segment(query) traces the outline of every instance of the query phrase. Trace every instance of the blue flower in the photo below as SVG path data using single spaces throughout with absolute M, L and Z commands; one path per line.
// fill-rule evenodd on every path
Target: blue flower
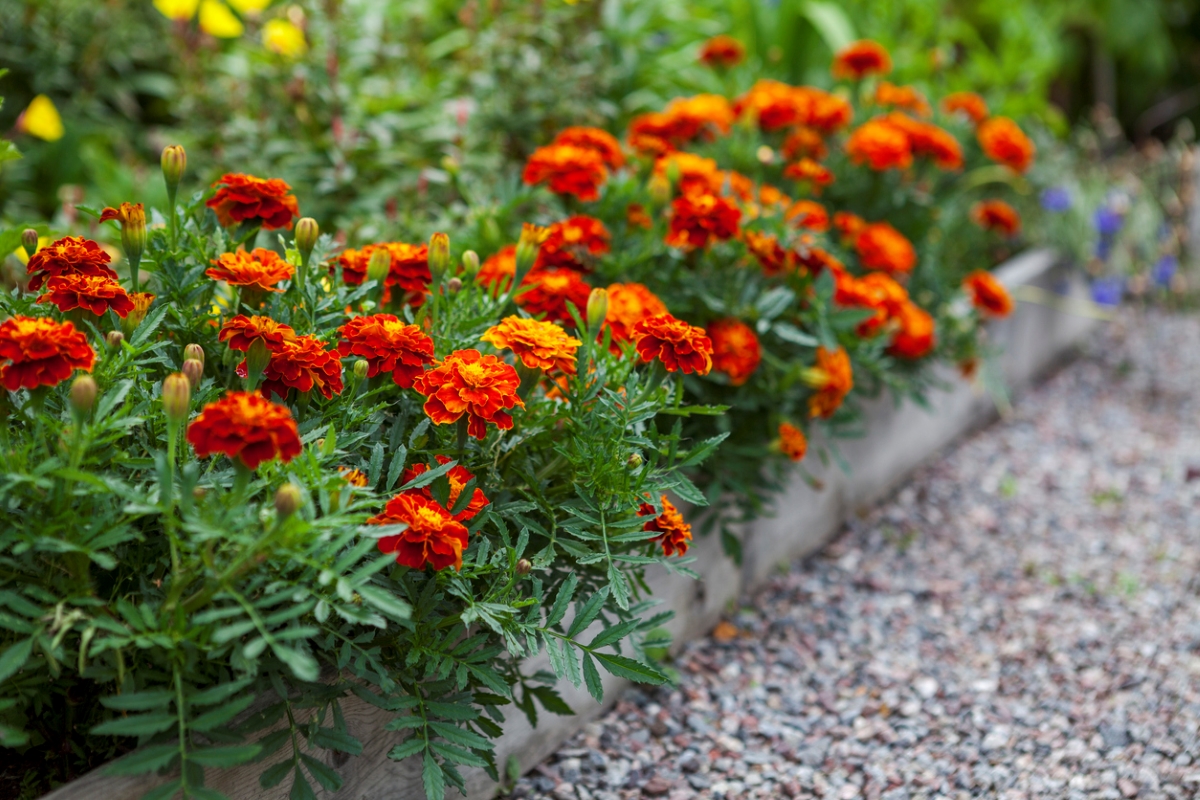
M 1068 190 L 1064 187 L 1059 186 L 1055 186 L 1045 189 L 1041 195 L 1040 201 L 1043 208 L 1048 211 L 1054 213 L 1063 213 L 1069 210 L 1072 205 L 1072 199 Z
M 1094 279 L 1091 285 L 1092 300 L 1097 304 L 1104 306 L 1118 306 L 1124 293 L 1124 278 L 1114 276 Z
M 1093 220 L 1095 227 L 1102 237 L 1110 237 L 1116 234 L 1120 229 L 1123 223 L 1123 218 L 1121 214 L 1107 206 L 1102 206 L 1096 210 Z
M 1155 284 L 1162 287 L 1169 287 L 1172 279 L 1176 273 L 1178 268 L 1178 259 L 1173 255 L 1168 254 L 1162 256 L 1154 266 L 1152 270 L 1152 278 Z

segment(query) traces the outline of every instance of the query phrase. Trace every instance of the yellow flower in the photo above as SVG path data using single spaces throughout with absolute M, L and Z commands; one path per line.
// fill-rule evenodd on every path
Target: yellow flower
M 169 19 L 180 21 L 190 20 L 195 14 L 199 4 L 199 0 L 153 0 L 154 7 L 162 14 Z
M 46 141 L 55 141 L 63 137 L 64 131 L 62 120 L 53 102 L 45 95 L 38 95 L 31 102 L 19 118 L 17 127 L 21 131 Z
M 268 50 L 288 58 L 296 58 L 303 55 L 308 49 L 303 31 L 290 21 L 283 19 L 273 19 L 265 23 L 262 30 L 262 40 L 264 45 Z
M 271 0 L 227 0 L 230 5 L 241 14 L 246 15 L 252 15 L 260 12 L 270 5 Z
M 201 0 L 199 11 L 199 23 L 201 30 L 217 38 L 236 38 L 243 33 L 244 27 L 240 20 L 233 14 L 227 6 L 217 0 Z

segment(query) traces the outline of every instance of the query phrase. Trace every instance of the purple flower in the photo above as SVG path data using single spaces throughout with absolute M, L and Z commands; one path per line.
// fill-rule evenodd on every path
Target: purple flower
M 1124 293 L 1124 278 L 1114 276 L 1094 279 L 1091 285 L 1092 300 L 1097 304 L 1104 306 L 1118 306 Z
M 1121 214 L 1107 206 L 1102 206 L 1096 210 L 1093 220 L 1095 227 L 1102 237 L 1110 237 L 1116 234 L 1120 229 L 1123 223 L 1123 218 Z
M 1063 213 L 1069 210 L 1072 205 L 1072 200 L 1069 192 L 1065 187 L 1057 186 L 1045 189 L 1041 195 L 1040 201 L 1043 208 L 1048 211 L 1054 213 Z
M 1168 254 L 1162 256 L 1154 266 L 1152 270 L 1152 278 L 1155 284 L 1161 287 L 1169 287 L 1172 279 L 1176 273 L 1178 268 L 1178 259 L 1173 255 Z

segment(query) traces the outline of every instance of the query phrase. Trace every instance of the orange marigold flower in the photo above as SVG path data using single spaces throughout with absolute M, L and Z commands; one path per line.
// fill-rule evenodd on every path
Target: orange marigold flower
M 857 236 L 860 231 L 867 226 L 866 221 L 861 217 L 851 212 L 839 211 L 834 214 L 833 220 L 834 226 L 839 232 L 843 239 L 851 239 Z
M 895 317 L 900 324 L 887 351 L 902 358 L 915 359 L 925 355 L 933 348 L 935 341 L 935 326 L 932 316 L 914 303 L 909 302 L 902 305 Z
M 970 213 L 973 222 L 986 230 L 996 231 L 1008 236 L 1014 236 L 1020 231 L 1021 221 L 1019 213 L 1009 203 L 996 199 L 991 199 L 976 203 L 972 207 Z
M 791 461 L 800 462 L 807 453 L 808 443 L 803 431 L 790 423 L 784 421 L 779 427 L 780 449 Z
M 757 121 L 761 129 L 768 132 L 778 130 L 782 128 L 806 123 L 809 118 L 813 95 L 804 90 L 778 81 L 767 79 L 760 79 L 744 94 L 735 101 L 733 108 L 738 117 L 748 116 Z
M 659 543 L 665 556 L 685 556 L 692 538 L 691 527 L 674 506 L 664 494 L 661 498 L 663 510 L 660 515 L 651 503 L 641 503 L 637 516 L 654 517 L 643 525 L 643 531 L 657 532 L 660 534 L 651 540 Z
M 648 363 L 657 357 L 669 372 L 681 371 L 687 374 L 694 372 L 700 375 L 707 375 L 712 367 L 712 342 L 703 329 L 679 320 L 668 313 L 644 319 L 634 326 L 632 334 L 639 356 Z
M 423 569 L 428 563 L 437 571 L 452 566 L 461 571 L 463 553 L 468 543 L 468 530 L 461 522 L 453 518 L 447 510 L 435 501 L 417 491 L 406 491 L 390 499 L 381 513 L 367 520 L 369 524 L 384 525 L 404 524 L 408 526 L 401 534 L 381 537 L 378 541 L 378 549 L 384 553 L 394 553 L 398 564 L 415 569 Z
M 281 399 L 286 398 L 289 388 L 294 388 L 301 392 L 308 392 L 315 388 L 327 399 L 343 391 L 342 368 L 337 352 L 326 350 L 322 342 L 314 336 L 309 335 L 285 340 L 272 349 L 269 361 L 264 371 L 261 391 L 268 399 L 273 393 Z M 237 369 L 237 374 L 244 378 L 247 374 L 247 365 L 244 359 Z
M 548 236 L 541 246 L 535 268 L 562 267 L 583 271 L 592 259 L 609 252 L 611 235 L 605 225 L 598 219 L 584 215 L 576 215 L 549 226 Z
M 369 261 L 374 252 L 381 249 L 386 250 L 390 256 L 389 271 L 383 282 L 388 289 L 398 286 L 406 292 L 424 293 L 432 280 L 428 264 L 428 245 L 399 242 L 387 242 L 367 245 L 360 249 L 349 248 L 343 251 L 334 262 L 330 262 L 330 273 L 334 275 L 337 266 L 341 266 L 344 282 L 348 285 L 361 285 L 366 278 Z
M 755 186 L 751 178 L 732 169 L 723 173 L 724 183 L 727 189 L 724 193 L 748 204 L 753 203 Z
M 504 430 L 512 429 L 513 423 L 509 410 L 517 406 L 524 408 L 524 402 L 515 394 L 520 384 L 519 376 L 513 367 L 493 355 L 483 355 L 475 349 L 455 351 L 417 378 L 413 388 L 427 398 L 423 408 L 434 424 L 451 424 L 466 416 L 468 423 L 468 433 L 478 439 L 486 438 L 486 423 L 491 423 Z
M 947 95 L 943 100 L 941 104 L 944 111 L 949 114 L 960 113 L 964 114 L 977 125 L 987 119 L 989 112 L 986 102 L 980 95 L 972 92 L 958 92 Z
M 785 207 L 791 204 L 791 199 L 776 187 L 768 184 L 760 184 L 758 192 L 758 200 L 759 204 L 766 208 L 779 207 Z
M 794 225 L 818 232 L 828 231 L 830 221 L 828 212 L 824 206 L 812 200 L 803 199 L 795 202 L 785 211 L 785 218 Z
M 877 333 L 889 320 L 899 315 L 903 306 L 909 302 L 909 297 L 906 289 L 885 273 L 873 272 L 859 279 L 842 271 L 835 276 L 836 283 L 835 300 L 840 305 L 873 309 L 875 315 L 861 322 L 857 328 L 857 333 L 865 338 Z
M 917 120 L 899 112 L 894 112 L 883 118 L 885 122 L 904 132 L 908 137 L 911 150 L 914 156 L 926 156 L 932 158 L 940 169 L 955 170 L 963 166 L 963 157 L 961 147 L 952 134 L 934 124 Z
M 95 352 L 88 343 L 85 334 L 77 330 L 71 322 L 58 323 L 51 319 L 20 316 L 14 316 L 0 323 L 0 382 L 12 393 L 22 388 L 33 389 L 39 386 L 54 386 L 72 375 L 76 368 L 91 372 L 95 359 Z
M 600 154 L 605 165 L 611 169 L 618 169 L 625 164 L 625 158 L 618 140 L 608 132 L 596 127 L 574 126 L 562 130 L 555 138 L 553 144 L 566 145 L 592 150 Z
M 605 325 L 612 330 L 612 340 L 614 344 L 631 340 L 635 326 L 647 318 L 667 314 L 668 310 L 664 303 L 644 285 L 639 283 L 613 283 L 608 288 L 608 306 Z
M 888 223 L 873 223 L 867 225 L 860 230 L 855 239 L 855 247 L 863 267 L 869 270 L 879 270 L 887 272 L 909 272 L 916 263 L 916 252 L 909 240 Z
M 259 221 L 264 229 L 292 228 L 294 218 L 299 216 L 298 204 L 295 196 L 290 194 L 291 188 L 286 182 L 279 178 L 262 179 L 246 174 L 229 173 L 224 175 L 212 185 L 218 192 L 205 204 L 214 210 L 220 224 L 225 227 L 247 221 Z
M 810 243 L 802 242 L 800 247 L 794 251 L 797 264 L 811 271 L 814 275 L 818 275 L 825 269 L 836 271 L 844 269 L 842 263 L 835 257 L 827 251 Z
M 295 268 L 273 251 L 262 248 L 255 248 L 251 253 L 242 250 L 232 253 L 225 253 L 210 262 L 214 265 L 204 273 L 211 278 L 224 281 L 233 286 L 247 286 L 261 291 L 282 292 L 281 288 L 276 288 L 279 282 L 292 278 Z
M 712 364 L 714 369 L 727 375 L 732 385 L 737 386 L 744 384 L 758 368 L 762 355 L 759 340 L 753 329 L 740 320 L 729 318 L 715 321 L 708 326 L 707 332 L 712 344 Z
M 364 358 L 368 365 L 368 378 L 390 371 L 394 383 L 403 388 L 411 388 L 415 379 L 434 358 L 433 340 L 417 326 L 405 323 L 392 314 L 377 314 L 353 318 L 337 329 L 342 337 L 338 345 L 338 352 L 343 357 L 354 355 Z
M 789 165 L 783 171 L 784 177 L 803 182 L 809 182 L 815 191 L 821 187 L 832 183 L 834 179 L 833 173 L 822 165 L 808 158 L 804 158 L 797 162 Z
M 118 276 L 108 265 L 112 259 L 96 242 L 80 237 L 67 236 L 39 249 L 29 259 L 26 272 L 30 276 L 29 291 L 38 291 L 48 279 L 56 276 L 79 275 L 89 275 L 105 277 L 116 282 Z
M 449 484 L 448 511 L 457 505 L 464 487 L 476 477 L 459 463 L 446 473 Z M 462 522 L 469 521 L 491 502 L 480 488 L 474 488 L 471 498 L 466 508 L 453 515 L 454 519 Z M 401 485 L 406 484 L 431 469 L 432 465 L 417 463 L 404 470 L 400 479 Z M 429 486 L 409 492 L 417 492 L 432 500 L 433 496 Z M 437 454 L 435 458 L 439 465 L 444 465 L 452 461 L 449 457 Z
M 490 287 L 500 286 L 504 290 L 511 281 L 516 272 L 516 245 L 512 244 L 506 246 L 483 261 L 475 279 L 481 284 Z
M 853 131 L 845 145 L 847 153 L 856 164 L 866 163 L 874 170 L 879 171 L 890 169 L 906 169 L 912 164 L 912 150 L 910 138 L 905 132 L 880 117 L 868 121 Z
M 794 259 L 792 253 L 783 246 L 775 235 L 756 231 L 746 230 L 742 238 L 747 250 L 756 258 L 767 277 L 775 277 L 788 271 L 794 267 Z
M 724 188 L 725 174 L 719 169 L 715 160 L 685 152 L 672 152 L 658 159 L 655 163 L 651 180 L 670 181 L 680 193 L 699 193 L 720 194 Z
M 82 308 L 96 315 L 101 315 L 111 308 L 119 317 L 124 318 L 134 309 L 134 304 L 124 289 L 115 281 L 105 276 L 74 274 L 51 277 L 46 284 L 48 291 L 37 299 L 37 303 L 53 303 L 62 313 L 76 308 Z
M 811 417 L 828 418 L 840 407 L 845 397 L 853 387 L 853 375 L 849 358 L 844 348 L 831 351 L 819 346 L 816 352 L 816 365 L 805 372 L 805 380 L 817 390 L 809 399 L 809 409 Z
M 970 296 L 975 307 L 986 314 L 998 318 L 1006 317 L 1012 312 L 1014 305 L 1012 298 L 1005 287 L 988 272 L 981 270 L 970 273 L 964 280 L 963 287 Z
M 826 135 L 831 134 L 849 125 L 853 117 L 853 109 L 849 102 L 842 97 L 813 87 L 800 87 L 798 91 L 806 93 L 808 97 L 807 110 L 801 121 L 806 125 L 813 128 Z
M 591 288 L 576 270 L 561 268 L 533 269 L 522 282 L 522 289 L 516 300 L 517 305 L 532 316 L 540 317 L 553 322 L 574 323 L 567 304 L 574 304 L 581 316 L 585 311 Z
M 344 466 L 340 466 L 338 470 L 342 478 L 350 485 L 360 488 L 364 488 L 368 486 L 369 480 L 367 475 L 360 470 Z
M 350 248 L 344 249 L 337 257 L 328 263 L 329 275 L 336 275 L 337 268 L 341 266 L 343 281 L 348 285 L 354 286 L 362 284 L 366 279 L 372 244 L 360 249 Z
M 824 139 L 818 131 L 807 127 L 800 127 L 787 136 L 781 147 L 781 152 L 785 159 L 790 161 L 802 158 L 809 158 L 819 161 L 825 158 L 828 152 Z
M 303 450 L 296 423 L 286 406 L 274 404 L 256 392 L 227 392 L 220 400 L 206 405 L 188 427 L 187 440 L 193 447 L 198 459 L 220 453 L 237 460 L 252 471 L 262 463 L 278 457 L 285 462 L 289 461 Z
M 876 89 L 875 98 L 876 103 L 886 106 L 891 106 L 908 110 L 921 116 L 930 116 L 932 110 L 926 98 L 912 86 L 899 86 L 883 80 Z
M 994 161 L 1008 166 L 1018 173 L 1024 173 L 1033 162 L 1036 149 L 1034 143 L 1029 139 L 1015 122 L 1005 117 L 992 117 L 979 125 L 977 129 L 977 138 L 985 154 Z
M 526 163 L 523 174 L 523 181 L 529 185 L 548 183 L 550 190 L 557 194 L 570 194 L 585 202 L 597 200 L 599 196 L 599 188 L 607 181 L 608 172 L 603 155 L 594 149 L 563 144 L 553 144 L 536 149 Z
M 704 43 L 699 53 L 699 61 L 706 66 L 725 69 L 735 66 L 743 61 L 745 56 L 745 49 L 739 41 L 727 35 L 721 34 L 711 38 Z
M 555 368 L 566 374 L 575 374 L 575 354 L 582 341 L 570 336 L 559 326 L 549 322 L 514 316 L 509 316 L 485 332 L 481 339 L 500 349 L 510 349 L 526 368 L 548 371 Z
M 227 342 L 230 349 L 238 351 L 247 351 L 256 339 L 262 339 L 269 351 L 276 349 L 285 341 L 293 340 L 297 337 L 293 328 L 264 316 L 252 316 L 238 315 L 223 323 L 218 337 L 220 342 Z
M 643 205 L 639 203 L 630 203 L 626 209 L 626 224 L 630 227 L 649 229 L 653 226 L 653 221 Z
M 886 75 L 892 70 L 891 57 L 883 46 L 871 40 L 860 40 L 849 45 L 836 54 L 831 69 L 833 78 L 859 80 L 871 74 Z
M 126 325 L 135 328 L 144 320 L 156 296 L 147 292 L 139 292 L 129 295 L 133 307 L 126 317 Z M 210 320 L 208 324 L 215 326 L 215 320 Z
M 731 129 L 736 117 L 728 99 L 721 95 L 713 94 L 700 94 L 689 97 L 678 97 L 669 102 L 663 112 L 672 120 L 673 138 L 683 143 L 699 138 L 710 139 L 715 131 L 726 135 Z
M 712 239 L 723 240 L 735 237 L 739 234 L 741 213 L 732 200 L 710 194 L 686 194 L 677 198 L 673 202 L 669 228 L 665 240 L 668 245 L 685 249 L 701 248 L 707 246 Z

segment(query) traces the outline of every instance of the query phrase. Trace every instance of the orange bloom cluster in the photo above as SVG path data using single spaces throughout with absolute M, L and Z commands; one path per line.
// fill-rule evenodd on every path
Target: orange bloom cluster
M 795 267 L 795 255 L 781 244 L 775 235 L 756 231 L 748 230 L 743 233 L 742 239 L 749 253 L 754 256 L 768 277 L 774 277 L 785 273 Z
M 39 249 L 29 259 L 27 265 L 27 274 L 31 276 L 28 288 L 32 291 L 38 291 L 49 278 L 72 275 L 85 275 L 105 277 L 116 282 L 117 274 L 108 266 L 112 258 L 95 242 L 79 237 L 67 236 Z
M 761 129 L 769 132 L 792 126 L 806 127 L 827 135 L 849 124 L 853 114 L 852 106 L 845 100 L 838 96 L 813 87 L 795 87 L 775 80 L 761 79 L 734 103 L 734 109 L 738 116 L 749 116 L 757 121 Z
M 212 185 L 218 191 L 205 204 L 213 209 L 221 225 L 227 227 L 246 221 L 259 222 L 263 228 L 268 230 L 292 227 L 294 218 L 299 216 L 298 204 L 295 196 L 290 194 L 291 188 L 286 182 L 278 178 L 264 179 L 244 174 L 231 173 L 224 175 Z
M 833 222 L 834 226 L 838 231 L 842 238 L 849 240 L 855 238 L 867 224 L 863 218 L 851 212 L 839 211 L 834 214 Z
M 485 286 L 507 288 L 516 271 L 516 244 L 509 244 L 490 256 L 483 261 L 476 276 L 476 281 Z
M 833 174 L 829 169 L 809 158 L 803 158 L 798 161 L 787 166 L 783 172 L 784 177 L 801 182 L 807 182 L 815 193 L 819 192 L 820 188 L 833 182 L 834 178 Z
M 912 164 L 912 147 L 908 134 L 882 118 L 876 118 L 866 122 L 853 131 L 845 145 L 847 153 L 855 163 L 867 163 L 872 170 L 880 171 L 891 169 L 906 169 Z
M 818 232 L 824 232 L 828 230 L 830 222 L 829 214 L 825 207 L 813 200 L 801 199 L 790 205 L 785 212 L 785 218 L 794 225 Z
M 637 515 L 654 517 L 643 525 L 643 531 L 660 533 L 651 540 L 659 543 L 665 556 L 677 555 L 682 557 L 686 554 L 692 539 L 691 527 L 674 506 L 664 494 L 661 499 L 663 511 L 660 515 L 651 503 L 642 503 Z
M 115 281 L 105 276 L 76 274 L 51 277 L 46 284 L 48 291 L 37 299 L 38 303 L 53 303 L 62 313 L 76 308 L 82 308 L 96 315 L 102 315 L 110 308 L 120 317 L 125 318 L 134 308 L 134 304 L 124 289 Z
M 975 203 L 970 211 L 971 218 L 975 223 L 986 230 L 995 231 L 1008 236 L 1016 235 L 1019 231 L 1021 226 L 1020 214 L 1009 204 L 1001 200 L 992 199 Z
M 607 288 L 608 296 L 608 306 L 605 324 L 612 332 L 612 340 L 615 346 L 618 342 L 630 341 L 633 337 L 633 331 L 637 324 L 648 318 L 668 314 L 668 310 L 664 303 L 644 285 L 639 283 L 614 283 Z
M 91 371 L 95 360 L 95 353 L 84 334 L 76 329 L 71 322 L 58 323 L 51 319 L 20 316 L 14 316 L 0 323 L 0 381 L 7 390 L 14 392 L 22 388 L 33 389 L 39 386 L 54 386 L 69 377 L 77 369 Z
M 555 137 L 553 144 L 564 145 L 593 150 L 599 154 L 604 164 L 610 169 L 618 169 L 625 164 L 625 158 L 618 139 L 600 128 L 581 126 L 575 126 L 564 129 Z
M 700 375 L 707 375 L 712 367 L 713 344 L 704 329 L 691 325 L 667 313 L 644 319 L 634 326 L 632 334 L 639 356 L 648 363 L 657 357 L 669 372 L 681 371 L 687 374 L 695 372 Z
M 187 438 L 199 459 L 216 454 L 224 454 L 252 470 L 264 462 L 278 457 L 285 462 L 289 461 L 303 450 L 297 426 L 290 412 L 285 406 L 274 404 L 260 394 L 252 392 L 228 392 L 223 398 L 205 406 L 188 428 Z
M 268 317 L 238 315 L 223 323 L 218 337 L 220 342 L 227 342 L 230 349 L 238 351 L 247 351 L 255 340 L 261 339 L 269 350 L 277 348 L 286 341 L 295 340 L 296 334 L 292 327 L 278 322 Z
M 630 124 L 627 141 L 639 152 L 660 155 L 670 152 L 694 140 L 711 138 L 714 132 L 725 134 L 729 132 L 735 119 L 734 110 L 727 99 L 719 95 L 703 94 L 687 98 L 677 98 L 671 101 L 662 112 L 653 112 L 636 117 Z
M 589 260 L 609 252 L 611 235 L 602 221 L 591 216 L 577 215 L 551 225 L 546 240 L 542 243 L 535 267 L 562 267 L 584 271 Z
M 839 408 L 845 397 L 853 387 L 853 376 L 849 357 L 844 348 L 831 351 L 819 346 L 816 352 L 816 366 L 809 371 L 809 381 L 817 391 L 809 399 L 809 409 L 811 417 L 828 418 Z
M 572 375 L 576 372 L 575 354 L 582 341 L 568 335 L 562 328 L 553 323 L 515 316 L 509 316 L 485 332 L 481 339 L 500 349 L 510 349 L 526 368 L 548 371 L 556 369 L 565 374 Z
M 796 262 L 800 266 L 810 271 L 815 275 L 819 275 L 825 269 L 836 271 L 844 269 L 842 263 L 830 253 L 822 248 L 812 245 L 809 241 L 802 240 L 799 247 L 795 251 Z
M 914 303 L 906 302 L 900 307 L 896 316 L 898 327 L 893 336 L 888 352 L 903 358 L 914 359 L 924 356 L 933 348 L 935 341 L 935 325 L 932 316 Z
M 819 161 L 825 158 L 829 151 L 822 136 L 817 130 L 804 126 L 800 126 L 788 135 L 780 149 L 784 158 L 790 161 L 802 158 L 809 158 Z
M 875 334 L 890 320 L 898 316 L 903 306 L 910 301 L 906 289 L 885 273 L 873 272 L 861 278 L 857 278 L 843 271 L 835 271 L 835 302 L 843 306 L 873 309 L 876 314 L 858 324 L 857 333 L 864 338 Z
M 885 117 L 886 122 L 904 132 L 909 140 L 910 148 L 914 156 L 930 157 L 941 170 L 957 170 L 963 166 L 963 156 L 961 146 L 951 133 L 934 124 L 914 119 L 902 113 L 894 112 Z
M 394 553 L 398 564 L 414 569 L 423 569 L 428 563 L 437 571 L 453 565 L 457 571 L 461 569 L 463 552 L 468 545 L 468 529 L 437 502 L 419 492 L 409 491 L 400 493 L 389 500 L 381 513 L 367 520 L 369 524 L 384 525 L 407 525 L 401 534 L 381 537 L 378 541 L 379 550 L 384 553 Z
M 729 318 L 716 321 L 708 325 L 707 332 L 712 344 L 712 364 L 714 369 L 727 375 L 732 385 L 737 386 L 744 384 L 757 369 L 761 361 L 762 355 L 759 340 L 753 329 L 740 320 Z
M 548 184 L 551 191 L 557 194 L 572 194 L 581 201 L 588 202 L 598 199 L 600 187 L 607 181 L 608 173 L 604 155 L 592 148 L 565 144 L 553 144 L 536 149 L 527 161 L 523 173 L 523 181 L 529 185 Z
M 668 245 L 685 249 L 704 248 L 713 239 L 720 240 L 731 239 L 739 234 L 741 212 L 732 200 L 710 194 L 691 193 L 682 195 L 673 201 L 672 212 L 665 241 Z
M 722 34 L 713 37 L 706 41 L 701 48 L 699 55 L 699 61 L 709 67 L 726 69 L 735 66 L 743 61 L 745 56 L 745 49 L 739 41 L 727 35 Z
M 885 75 L 891 72 L 892 66 L 891 58 L 886 49 L 876 42 L 869 40 L 861 40 L 851 44 L 836 54 L 831 69 L 832 75 L 838 79 L 860 80 L 869 75 Z
M 522 282 L 522 290 L 516 300 L 518 306 L 531 315 L 555 322 L 572 323 L 573 319 L 570 313 L 569 304 L 573 304 L 582 316 L 585 311 L 591 288 L 576 270 L 563 268 L 533 269 Z
M 1014 305 L 1012 298 L 1005 287 L 989 273 L 982 270 L 978 270 L 971 273 L 966 277 L 963 284 L 964 288 L 970 296 L 975 307 L 986 314 L 998 318 L 1008 316 L 1013 311 Z
M 459 463 L 446 473 L 449 485 L 448 509 L 453 509 L 457 504 L 464 488 L 475 476 Z M 461 522 L 469 521 L 491 502 L 480 488 L 474 488 L 471 498 L 466 508 L 453 515 L 454 519 Z M 406 469 L 400 479 L 401 484 L 406 484 L 431 469 L 432 465 L 417 463 Z M 419 493 L 430 499 L 434 499 L 429 486 L 409 491 Z M 452 461 L 448 456 L 435 455 L 438 465 L 444 465 Z
M 452 424 L 465 416 L 468 421 L 468 434 L 482 440 L 486 435 L 486 424 L 491 423 L 503 430 L 512 429 L 513 423 L 509 410 L 517 406 L 524 407 L 524 403 L 516 393 L 521 381 L 514 368 L 493 355 L 483 355 L 474 349 L 455 351 L 416 379 L 413 388 L 427 398 L 423 408 L 434 424 Z
M 785 422 L 780 424 L 779 429 L 780 448 L 781 452 L 794 462 L 800 462 L 807 453 L 808 443 L 803 431 L 790 423 Z
M 878 86 L 875 95 L 875 102 L 884 106 L 890 106 L 907 110 L 922 116 L 930 116 L 932 110 L 926 98 L 912 86 L 899 86 L 883 80 Z
M 284 340 L 278 344 L 269 347 L 270 359 L 263 373 L 262 393 L 269 398 L 273 394 L 284 400 L 290 387 L 302 392 L 308 392 L 315 388 L 327 399 L 343 391 L 342 369 L 337 351 L 326 350 L 322 342 L 314 336 L 309 335 Z M 244 359 L 237 369 L 237 374 L 244 378 L 249 372 Z
M 679 193 L 696 193 L 721 194 L 725 187 L 726 173 L 719 169 L 715 160 L 686 152 L 671 152 L 656 160 L 651 176 L 651 181 L 664 185 L 672 182 Z
M 985 154 L 994 161 L 1008 166 L 1019 174 L 1025 172 L 1032 163 L 1036 150 L 1034 143 L 1024 133 L 1015 122 L 1005 117 L 992 117 L 979 125 L 976 132 L 978 140 Z
M 869 270 L 879 270 L 887 272 L 909 272 L 916 264 L 916 251 L 907 238 L 888 223 L 872 223 L 861 228 L 855 237 L 854 245 L 863 267 Z
M 416 378 L 434 359 L 434 346 L 432 338 L 415 325 L 405 323 L 392 314 L 376 314 L 354 318 L 337 329 L 342 337 L 338 345 L 338 351 L 342 357 L 354 355 L 364 358 L 368 365 L 368 378 L 390 371 L 394 383 L 403 388 L 411 388 Z
M 972 92 L 959 92 L 946 95 L 941 104 L 944 111 L 949 114 L 962 113 L 977 125 L 987 119 L 989 112 L 986 102 L 980 95 Z
M 279 282 L 292 278 L 295 268 L 273 251 L 262 248 L 255 248 L 251 253 L 243 250 L 223 254 L 211 262 L 214 266 L 209 268 L 205 274 L 211 278 L 224 281 L 233 286 L 248 287 L 259 291 L 280 292 L 284 291 L 276 287 Z

